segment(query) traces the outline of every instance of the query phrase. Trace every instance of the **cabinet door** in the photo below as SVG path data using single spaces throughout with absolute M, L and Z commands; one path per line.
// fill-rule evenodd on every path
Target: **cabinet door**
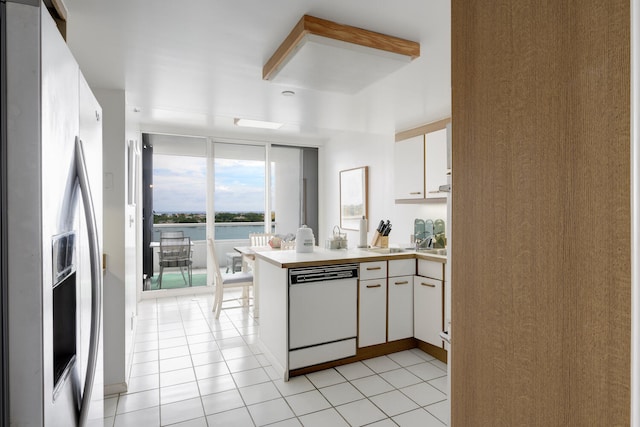
M 413 299 L 413 281 L 414 275 L 406 276 L 390 277 L 388 280 L 388 341 L 392 341 L 412 337 L 414 332 Z
M 425 176 L 426 198 L 442 198 L 446 197 L 446 193 L 441 193 L 438 186 L 447 184 L 447 129 L 440 130 L 428 133 L 425 137 Z
M 382 343 L 386 342 L 386 309 L 387 289 L 386 278 L 383 279 L 361 280 L 359 288 L 358 335 L 358 347 L 363 347 Z
M 424 186 L 425 174 L 425 152 L 424 135 L 421 135 L 394 143 L 394 170 L 395 174 L 394 181 L 394 186 L 395 190 L 394 194 L 396 199 L 420 199 L 425 198 L 425 190 Z
M 412 258 L 413 259 L 388 260 L 388 277 L 403 276 L 412 276 L 416 274 L 416 260 Z
M 444 267 L 441 262 L 431 261 L 423 259 L 418 259 L 418 275 L 431 278 L 436 279 L 441 281 L 444 280 Z
M 414 276 L 414 337 L 420 340 L 429 343 L 438 347 L 442 347 L 443 343 L 439 335 L 443 328 L 443 285 L 442 281 L 420 276 Z
M 387 261 L 377 261 L 373 262 L 365 262 L 360 264 L 359 274 L 360 280 L 383 279 L 387 277 Z

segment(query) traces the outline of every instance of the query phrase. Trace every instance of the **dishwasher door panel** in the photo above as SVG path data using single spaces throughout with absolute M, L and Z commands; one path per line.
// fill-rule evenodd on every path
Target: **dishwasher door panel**
M 357 337 L 357 279 L 351 278 L 290 285 L 289 289 L 289 350 Z
M 304 348 L 297 350 L 289 351 L 289 370 L 296 369 L 336 360 L 356 355 L 356 337 L 351 339 L 343 340 L 326 344 Z

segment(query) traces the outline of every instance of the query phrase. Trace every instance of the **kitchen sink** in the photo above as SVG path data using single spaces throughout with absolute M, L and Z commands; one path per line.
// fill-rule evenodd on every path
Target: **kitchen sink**
M 393 247 L 391 248 L 371 248 L 365 249 L 368 251 L 383 254 L 388 254 L 399 253 L 408 252 L 408 250 L 406 249 Z
M 420 253 L 424 253 L 438 255 L 447 255 L 446 248 L 435 249 L 431 248 L 429 249 L 418 249 L 417 252 Z
M 412 248 L 406 248 L 393 247 L 389 248 L 370 248 L 364 249 L 370 252 L 373 252 L 381 254 L 395 254 L 400 253 L 413 252 L 429 254 L 446 256 L 447 252 L 446 248 L 432 249 L 434 248 L 424 249 L 419 249 L 416 251 Z

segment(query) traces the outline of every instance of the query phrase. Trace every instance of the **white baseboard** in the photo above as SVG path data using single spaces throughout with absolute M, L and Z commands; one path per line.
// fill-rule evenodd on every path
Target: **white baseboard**
M 258 347 L 262 350 L 263 354 L 272 365 L 272 366 L 281 379 L 285 382 L 289 380 L 288 370 L 287 370 L 273 354 L 267 346 L 258 338 Z

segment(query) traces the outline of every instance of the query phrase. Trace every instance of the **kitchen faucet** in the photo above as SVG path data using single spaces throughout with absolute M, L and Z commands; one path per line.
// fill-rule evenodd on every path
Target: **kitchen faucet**
M 421 238 L 417 236 L 415 238 L 415 250 L 417 251 L 421 249 L 427 249 L 432 247 L 432 236 L 428 235 L 428 236 Z

